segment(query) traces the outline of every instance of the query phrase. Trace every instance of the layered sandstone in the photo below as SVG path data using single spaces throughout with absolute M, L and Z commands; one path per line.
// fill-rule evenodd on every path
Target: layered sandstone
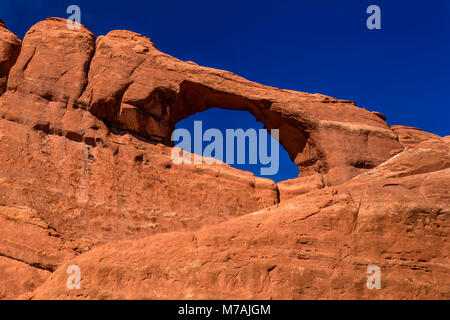
M 34 25 L 21 42 L 4 25 L 0 25 L 0 80 L 7 81 L 6 92 L 0 91 L 0 212 L 1 228 L 0 250 L 2 283 L 12 289 L 0 291 L 0 298 L 150 298 L 261 298 L 303 299 L 311 298 L 449 298 L 448 219 L 450 205 L 449 182 L 450 159 L 448 139 L 403 126 L 388 126 L 383 115 L 357 107 L 355 103 L 324 96 L 274 88 L 251 82 L 229 72 L 203 67 L 176 59 L 159 51 L 149 38 L 129 31 L 117 30 L 97 38 L 87 29 L 69 30 L 64 19 L 51 18 Z M 280 141 L 299 168 L 300 177 L 278 184 L 222 164 L 175 165 L 171 160 L 172 145 L 170 137 L 178 121 L 211 107 L 249 111 L 269 129 L 280 128 Z M 383 290 L 367 290 L 365 269 L 371 264 L 381 266 L 383 274 Z M 70 264 L 79 265 L 83 276 L 82 290 L 69 291 L 66 286 L 66 267 Z

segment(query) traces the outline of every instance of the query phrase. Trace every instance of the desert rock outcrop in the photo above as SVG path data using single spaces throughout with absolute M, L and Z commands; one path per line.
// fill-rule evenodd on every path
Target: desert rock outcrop
M 450 298 L 448 240 L 450 205 L 450 149 L 448 139 L 405 126 L 388 126 L 385 116 L 356 106 L 355 102 L 260 85 L 228 72 L 199 66 L 194 63 L 181 61 L 159 51 L 150 39 L 130 31 L 116 30 L 97 38 L 86 28 L 69 30 L 64 19 L 50 18 L 33 26 L 21 41 L 0 23 L 0 221 L 0 282 L 11 290 L 0 290 L 0 298 L 55 298 L 196 299 L 241 298 L 245 299 L 388 298 Z M 212 107 L 249 111 L 269 129 L 280 129 L 280 141 L 300 170 L 299 178 L 278 183 L 220 164 L 175 165 L 171 160 L 172 143 L 170 137 L 178 121 Z M 365 285 L 367 265 L 379 265 L 383 273 L 383 290 L 368 290 Z M 66 288 L 66 268 L 70 263 L 80 266 L 83 277 L 81 290 L 71 291 Z

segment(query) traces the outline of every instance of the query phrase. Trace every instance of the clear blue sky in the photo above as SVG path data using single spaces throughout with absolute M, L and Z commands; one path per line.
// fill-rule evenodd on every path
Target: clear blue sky
M 33 24 L 50 16 L 67 18 L 66 9 L 69 4 L 78 4 L 82 11 L 82 21 L 96 36 L 104 34 L 113 29 L 129 29 L 149 36 L 159 49 L 180 59 L 194 61 L 201 65 L 228 70 L 256 82 L 277 87 L 314 93 L 318 92 L 338 98 L 356 101 L 358 106 L 379 111 L 387 116 L 389 124 L 400 124 L 412 126 L 444 136 L 449 135 L 450 101 L 450 0 L 359 0 L 233 1 L 184 1 L 91 1 L 0 0 L 0 16 L 11 30 L 21 37 Z M 367 30 L 366 25 L 366 9 L 371 3 L 381 7 L 382 30 Z M 236 116 L 230 115 L 223 118 L 224 122 Z M 287 168 L 284 176 L 290 176 Z

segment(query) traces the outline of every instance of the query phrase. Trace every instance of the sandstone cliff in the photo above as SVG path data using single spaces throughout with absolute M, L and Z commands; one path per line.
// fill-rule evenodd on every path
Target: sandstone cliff
M 203 67 L 176 59 L 159 51 L 149 38 L 129 31 L 117 30 L 97 38 L 87 29 L 69 30 L 64 19 L 50 18 L 33 26 L 21 41 L 0 23 L 0 226 L 0 298 L 164 299 L 239 298 L 277 299 L 450 298 L 449 266 L 450 162 L 450 140 L 406 126 L 388 126 L 383 115 L 357 107 L 355 103 L 324 96 L 274 88 L 251 82 L 229 72 Z M 268 128 L 280 128 L 280 141 L 299 168 L 299 177 L 279 184 L 224 165 L 176 165 L 171 162 L 171 135 L 177 122 L 209 107 L 248 110 Z M 72 264 L 80 266 L 82 274 L 82 290 L 68 290 L 66 268 Z M 381 266 L 382 290 L 367 290 L 367 265 Z

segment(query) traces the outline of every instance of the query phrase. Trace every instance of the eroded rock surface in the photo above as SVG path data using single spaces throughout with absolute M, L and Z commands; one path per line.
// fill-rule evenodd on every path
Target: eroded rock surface
M 397 125 L 395 125 L 390 127 L 397 135 L 400 143 L 404 148 L 409 147 L 416 145 L 421 142 L 426 140 L 440 138 L 439 136 L 431 133 L 425 132 L 419 129 L 412 127 Z
M 83 289 L 75 293 L 65 289 L 63 285 L 66 278 L 65 268 L 58 269 L 49 281 L 35 291 L 33 298 L 138 299 L 324 299 L 414 299 L 446 299 L 450 298 L 449 261 L 450 244 L 448 240 L 450 209 L 450 158 L 449 145 L 440 140 L 430 140 L 404 152 L 381 165 L 343 184 L 309 192 L 276 205 L 218 225 L 205 227 L 196 232 L 162 234 L 139 240 L 107 244 L 80 256 L 70 262 L 79 266 L 83 272 Z M 368 290 L 366 286 L 368 265 L 380 266 L 382 274 L 382 290 Z
M 34 25 L 21 42 L 0 23 L 0 221 L 0 260 L 3 289 L 0 298 L 85 298 L 166 299 L 233 298 L 258 299 L 375 298 L 449 298 L 448 232 L 450 164 L 448 139 L 405 126 L 388 126 L 384 115 L 357 107 L 355 103 L 324 96 L 274 88 L 251 82 L 229 72 L 202 67 L 192 62 L 184 62 L 160 52 L 150 39 L 130 31 L 116 30 L 97 38 L 87 29 L 69 30 L 64 19 L 51 18 Z M 280 129 L 280 142 L 300 169 L 300 177 L 277 184 L 222 164 L 175 165 L 171 160 L 172 144 L 170 137 L 178 121 L 211 107 L 249 111 L 269 129 Z M 375 264 L 382 268 L 383 290 L 367 290 L 366 267 Z M 66 286 L 68 264 L 79 264 L 83 277 L 81 290 L 69 291 Z
M 20 51 L 21 45 L 21 41 L 17 36 L 7 29 L 2 19 L 0 19 L 0 95 L 4 93 L 6 86 L 8 75 L 11 68 L 15 63 Z

